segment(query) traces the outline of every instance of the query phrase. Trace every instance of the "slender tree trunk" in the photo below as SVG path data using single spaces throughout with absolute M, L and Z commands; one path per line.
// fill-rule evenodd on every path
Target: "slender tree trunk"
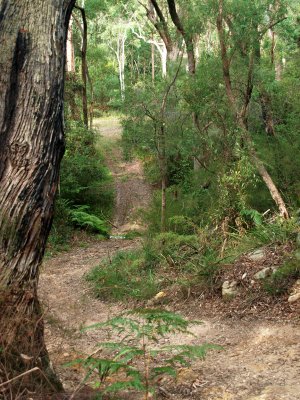
M 166 231 L 166 215 L 167 201 L 166 197 L 167 181 L 167 158 L 166 127 L 166 123 L 165 119 L 166 115 L 166 110 L 168 97 L 173 86 L 176 82 L 181 67 L 182 61 L 182 57 L 181 59 L 174 77 L 168 86 L 162 100 L 160 111 L 159 127 L 157 147 L 158 151 L 158 157 L 161 179 L 162 198 L 161 205 L 161 231 L 164 232 Z
M 269 95 L 262 82 L 259 82 L 258 91 L 259 89 L 259 96 L 261 108 L 262 115 L 265 131 L 268 135 L 272 136 L 276 136 L 275 127 L 272 110 L 271 100 Z M 255 52 L 256 62 L 259 66 L 261 62 L 261 43 L 258 37 L 255 47 Z M 275 55 L 274 57 L 274 44 L 272 41 L 271 61 L 274 66 Z M 274 40 L 274 36 L 272 34 L 272 40 Z
M 88 112 L 87 89 L 87 77 L 88 73 L 87 62 L 87 22 L 86 18 L 85 9 L 81 7 L 77 6 L 75 6 L 80 12 L 81 13 L 82 21 L 82 37 L 81 60 L 81 64 L 82 86 L 82 105 L 83 117 L 84 125 L 88 128 Z
M 125 98 L 125 43 L 127 38 L 127 34 L 128 33 L 124 32 L 123 33 L 119 33 L 117 41 L 117 49 L 115 52 L 117 57 L 119 73 L 120 88 L 121 98 L 124 102 Z
M 273 116 L 271 109 L 272 109 L 270 96 L 268 94 L 261 85 L 259 92 L 259 96 L 260 100 L 261 108 L 262 115 L 265 131 L 267 135 L 274 136 L 275 138 L 276 135 Z
M 223 77 L 227 96 L 230 107 L 233 114 L 236 118 L 238 125 L 242 131 L 244 139 L 247 144 L 250 157 L 259 174 L 265 183 L 274 201 L 278 207 L 280 214 L 284 219 L 289 217 L 287 209 L 283 199 L 278 189 L 272 179 L 263 163 L 259 158 L 255 150 L 250 133 L 245 122 L 246 120 L 247 107 L 250 101 L 252 89 L 248 88 L 249 95 L 241 112 L 239 109 L 237 100 L 232 89 L 230 70 L 230 63 L 227 52 L 224 30 L 223 23 L 223 0 L 219 0 L 219 14 L 217 20 L 217 27 L 221 53 L 221 57 L 223 69 Z M 250 61 L 249 70 L 250 74 L 253 69 L 252 61 Z M 248 81 L 249 83 L 249 76 Z
M 194 77 L 196 72 L 196 59 L 195 55 L 194 46 L 193 36 L 185 30 L 177 12 L 175 0 L 167 0 L 169 11 L 174 25 L 183 38 L 186 47 L 187 57 L 188 59 L 187 70 L 191 77 Z M 193 124 L 198 131 L 201 131 L 199 116 L 196 112 L 193 112 L 192 115 Z M 197 163 L 194 159 L 194 167 L 196 167 Z
M 167 65 L 168 53 L 166 48 L 164 44 L 163 43 L 160 47 L 159 45 L 159 51 L 161 58 L 161 59 L 162 77 L 165 78 L 167 77 Z
M 149 0 L 149 7 L 147 10 L 147 16 L 150 21 L 153 25 L 164 43 L 166 47 L 168 55 L 172 55 L 173 53 L 173 43 L 168 27 L 167 22 L 160 7 L 159 6 L 156 0 Z
M 167 169 L 166 146 L 166 136 L 164 119 L 160 122 L 160 126 L 158 136 L 158 157 L 159 165 L 161 180 L 161 232 L 166 232 L 166 214 L 167 202 L 166 198 L 167 182 Z M 164 109 L 162 113 L 163 119 L 164 117 Z
M 90 129 L 94 128 L 93 127 L 93 122 L 94 104 L 94 91 L 93 82 L 90 75 L 89 70 L 87 65 L 87 78 L 89 83 L 90 89 L 90 94 L 91 98 L 89 110 L 89 117 Z
M 196 70 L 196 60 L 194 50 L 193 36 L 188 32 L 185 30 L 177 12 L 175 1 L 176 0 L 167 0 L 168 5 L 170 14 L 173 22 L 178 31 L 181 35 L 185 43 L 188 60 L 188 70 L 191 75 L 194 75 Z
M 0 383 L 34 367 L 38 367 L 54 387 L 62 388 L 50 367 L 48 355 L 45 345 L 42 312 L 37 296 L 37 289 L 39 270 L 52 220 L 54 199 L 58 186 L 59 166 L 64 150 L 63 117 L 63 88 L 66 41 L 68 22 L 75 0 L 58 0 L 49 2 L 45 0 L 0 0 L 0 41 L 1 45 L 0 68 L 0 219 Z M 26 387 L 35 390 L 46 381 L 42 374 L 37 372 L 17 382 L 19 388 Z
M 165 42 L 159 42 L 153 39 L 153 34 L 151 40 L 147 40 L 141 33 L 141 32 L 137 33 L 132 28 L 132 31 L 138 38 L 143 40 L 145 42 L 151 44 L 151 52 L 152 74 L 152 82 L 154 82 L 155 76 L 155 47 L 156 47 L 160 55 L 161 61 L 162 72 L 162 76 L 164 79 L 167 75 L 167 67 L 168 51 L 164 43 Z
M 153 42 L 153 33 L 152 35 L 151 52 L 151 68 L 152 80 L 153 86 L 155 83 L 155 46 Z
M 167 205 L 166 198 L 166 191 L 167 185 L 166 180 L 166 176 L 164 176 L 162 177 L 161 188 L 161 197 L 162 195 L 161 204 L 161 232 L 165 232 L 166 230 L 166 203 Z
M 75 72 L 75 58 L 73 40 L 73 20 L 71 16 L 68 29 L 67 41 L 66 54 L 66 69 L 67 73 L 74 74 Z

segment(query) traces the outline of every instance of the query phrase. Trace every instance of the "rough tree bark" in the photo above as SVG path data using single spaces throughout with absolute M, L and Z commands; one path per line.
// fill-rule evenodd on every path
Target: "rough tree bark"
M 42 312 L 37 296 L 37 289 L 39 270 L 52 220 L 54 198 L 57 190 L 59 166 L 64 150 L 63 117 L 63 90 L 66 38 L 69 19 L 75 0 L 21 0 L 0 0 L 0 41 L 1 45 L 0 66 L 1 71 L 0 78 L 0 348 L 0 382 L 6 381 L 16 375 L 37 366 L 42 372 L 27 376 L 27 380 L 18 380 L 18 385 L 28 385 L 36 391 L 38 385 L 45 383 L 45 375 L 53 387 L 62 388 L 50 367 L 48 354 L 45 345 Z

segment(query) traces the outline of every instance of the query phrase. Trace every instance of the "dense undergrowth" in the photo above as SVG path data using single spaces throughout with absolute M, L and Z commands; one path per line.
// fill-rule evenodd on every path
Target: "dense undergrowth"
M 286 243 L 291 243 L 292 253 L 282 256 L 285 260 L 273 275 L 264 281 L 264 291 L 271 296 L 285 294 L 296 279 L 300 278 L 300 271 L 299 258 L 296 253 L 295 237 L 299 232 L 299 227 L 297 219 L 293 218 L 289 221 L 275 220 L 271 222 L 266 221 L 259 226 L 241 234 L 234 232 L 229 233 L 225 239 L 219 230 L 205 230 L 190 234 L 185 233 L 189 223 L 183 223 L 184 220 L 182 216 L 182 228 L 184 233 L 178 233 L 178 223 L 172 230 L 145 238 L 142 248 L 136 250 L 119 252 L 110 260 L 106 260 L 92 270 L 87 279 L 92 282 L 96 296 L 105 300 L 112 299 L 116 300 L 127 299 L 145 300 L 153 298 L 157 293 L 166 290 L 182 294 L 191 293 L 217 293 L 222 285 L 222 268 L 235 262 L 241 256 L 261 247 L 276 248 L 284 247 Z M 190 227 L 194 226 L 190 221 Z
M 131 62 L 127 59 L 122 72 L 115 63 L 115 50 L 111 54 L 103 48 L 107 40 L 111 40 L 111 50 L 121 48 L 112 27 L 107 26 L 106 10 L 86 9 L 91 18 L 89 59 L 91 78 L 96 82 L 93 93 L 88 93 L 88 99 L 96 114 L 113 107 L 123 114 L 123 150 L 126 158 L 139 157 L 143 162 L 146 177 L 155 189 L 151 206 L 144 216 L 148 229 L 141 249 L 118 254 L 98 267 L 89 276 L 99 297 L 120 299 L 128 296 L 138 299 L 150 298 L 158 292 L 174 285 L 187 291 L 194 287 L 212 291 L 220 286 L 220 276 L 223 266 L 256 248 L 273 246 L 279 248 L 290 242 L 290 249 L 296 249 L 295 238 L 299 231 L 299 223 L 296 214 L 300 204 L 300 139 L 298 134 L 300 127 L 299 23 L 296 4 L 283 2 L 280 7 L 262 2 L 229 2 L 221 11 L 216 2 L 193 2 L 183 11 L 179 3 L 179 16 L 199 53 L 194 70 L 189 70 L 184 53 L 180 58 L 181 40 L 178 30 L 169 19 L 167 27 L 178 53 L 174 60 L 168 59 L 165 73 L 161 74 L 161 64 L 157 54 L 153 54 L 147 40 L 139 40 L 133 30 L 150 35 L 149 26 L 134 26 L 138 22 L 132 17 L 139 8 L 138 4 L 127 8 L 126 45 L 131 55 Z M 105 216 L 109 215 L 112 196 L 108 174 L 96 152 L 93 134 L 73 122 L 68 128 L 68 146 L 62 169 L 61 192 L 57 202 L 56 217 L 50 243 L 65 238 L 71 225 L 107 235 Z M 289 253 L 282 265 L 265 283 L 264 288 L 271 295 L 282 294 L 299 275 L 298 258 Z M 66 98 L 73 119 L 80 118 L 79 95 L 82 85 L 78 73 L 77 80 L 70 83 Z M 75 30 L 75 48 L 79 59 L 80 33 Z M 270 186 L 270 179 L 277 192 L 276 197 Z M 278 206 L 280 197 L 286 211 Z M 116 72 L 120 72 L 120 92 Z M 99 83 L 99 70 L 104 82 Z M 167 7 L 162 13 L 168 15 Z M 99 19 L 94 20 L 99 11 Z
M 156 189 L 152 204 L 145 217 L 148 229 L 142 249 L 126 254 L 117 255 L 94 270 L 89 278 L 93 281 L 97 295 L 103 298 L 120 298 L 124 297 L 149 298 L 163 289 L 176 286 L 183 290 L 199 287 L 196 291 L 220 289 L 222 267 L 259 247 L 281 249 L 289 242 L 290 254 L 283 254 L 281 267 L 264 282 L 264 290 L 272 296 L 285 293 L 299 275 L 299 254 L 294 255 L 299 225 L 297 210 L 300 206 L 299 197 L 300 166 L 298 154 L 300 148 L 299 129 L 300 113 L 299 68 L 295 67 L 299 60 L 299 43 L 284 33 L 293 26 L 294 20 L 292 14 L 276 30 L 277 42 L 281 47 L 274 59 L 270 58 L 271 51 L 276 51 L 268 37 L 258 39 L 251 15 L 254 9 L 260 25 L 264 20 L 263 7 L 244 1 L 245 12 L 241 21 L 240 9 L 228 5 L 226 21 L 232 20 L 226 45 L 232 50 L 227 67 L 222 44 L 222 33 L 216 31 L 215 47 L 210 49 L 203 46 L 195 73 L 189 76 L 179 62 L 170 64 L 167 78 L 155 77 L 155 84 L 149 80 L 133 82 L 127 89 L 123 106 L 124 118 L 123 146 L 126 157 L 140 157 L 143 161 L 147 178 Z M 218 11 L 213 3 L 208 15 L 214 27 Z M 278 193 L 277 200 L 266 178 L 266 170 Z M 286 208 L 285 213 L 279 208 L 279 197 Z M 282 59 L 285 63 L 281 69 L 277 68 Z
M 103 157 L 95 145 L 96 138 L 94 132 L 85 128 L 80 122 L 72 121 L 68 123 L 66 131 L 66 151 L 62 162 L 60 180 L 60 188 L 58 196 L 56 200 L 54 221 L 48 245 L 50 252 L 67 248 L 72 237 L 75 233 L 81 230 L 91 234 L 96 234 L 104 238 L 108 237 L 109 231 L 109 225 L 107 222 L 111 213 L 113 202 L 113 192 L 112 181 L 109 170 L 105 166 Z

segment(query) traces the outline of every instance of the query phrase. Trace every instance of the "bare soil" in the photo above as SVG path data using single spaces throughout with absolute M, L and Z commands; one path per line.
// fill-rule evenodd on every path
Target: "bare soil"
M 145 181 L 142 164 L 139 160 L 135 159 L 129 161 L 125 161 L 123 155 L 120 142 L 122 129 L 120 122 L 118 118 L 108 118 L 104 119 L 96 119 L 94 125 L 100 135 L 98 143 L 100 148 L 104 148 L 106 164 L 112 173 L 115 191 L 115 210 L 113 224 L 113 236 L 131 231 L 143 231 L 144 229 L 142 218 L 143 212 L 148 207 L 152 193 L 152 189 L 149 184 Z
M 168 307 L 181 312 L 186 318 L 201 319 L 203 323 L 192 328 L 194 336 L 178 336 L 167 339 L 173 343 L 190 343 L 197 344 L 208 342 L 222 345 L 224 349 L 210 352 L 205 361 L 197 362 L 191 367 L 180 370 L 176 383 L 171 383 L 167 378 L 161 382 L 161 398 L 182 399 L 223 400 L 300 400 L 300 329 L 296 318 L 282 321 L 280 315 L 271 320 L 254 312 L 247 318 L 232 318 L 232 313 L 224 314 L 224 304 L 220 314 L 214 303 L 209 304 L 209 300 L 201 298 L 199 293 L 199 299 L 188 300 L 182 304 L 176 303 Z M 105 259 L 109 259 L 116 251 L 137 248 L 140 244 L 140 239 L 128 240 L 111 239 L 106 241 L 91 241 L 85 248 L 78 245 L 68 252 L 60 254 L 46 261 L 41 275 L 39 290 L 45 311 L 46 331 L 46 340 L 51 359 L 68 393 L 72 393 L 80 387 L 80 382 L 84 374 L 77 366 L 65 367 L 64 364 L 81 356 L 85 357 L 93 353 L 97 348 L 97 344 L 105 339 L 103 332 L 98 330 L 79 331 L 82 327 L 91 325 L 118 314 L 130 306 L 129 304 L 103 302 L 95 299 L 85 279 L 85 274 Z M 134 229 L 138 230 L 143 228 L 137 209 L 145 210 L 151 197 L 151 189 L 144 180 L 140 161 L 124 162 L 120 148 L 116 145 L 111 147 L 112 142 L 118 143 L 121 130 L 118 119 L 101 121 L 97 121 L 96 127 L 108 142 L 107 162 L 113 174 L 117 196 L 116 211 L 113 222 L 115 235 Z M 77 393 L 76 399 L 92 398 L 92 394 L 85 388 Z M 128 395 L 118 399 L 133 399 L 142 398 Z

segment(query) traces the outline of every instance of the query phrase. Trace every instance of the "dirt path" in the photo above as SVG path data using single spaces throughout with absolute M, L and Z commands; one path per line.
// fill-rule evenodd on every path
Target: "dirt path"
M 196 363 L 192 368 L 181 370 L 176 385 L 170 385 L 167 380 L 164 385 L 170 398 L 177 400 L 185 399 L 208 400 L 300 400 L 300 326 L 279 322 L 269 322 L 264 320 L 246 321 L 241 320 L 233 321 L 218 318 L 205 318 L 201 313 L 201 299 L 189 309 L 185 304 L 185 316 L 204 320 L 203 324 L 193 328 L 195 337 L 179 336 L 171 339 L 172 343 L 195 343 L 211 342 L 224 346 L 224 350 L 211 352 L 205 361 Z M 85 273 L 118 250 L 125 250 L 139 246 L 139 240 L 112 240 L 88 244 L 86 248 L 78 247 L 46 261 L 41 275 L 39 291 L 45 308 L 46 332 L 46 340 L 52 361 L 68 391 L 73 391 L 79 383 L 83 372 L 74 367 L 65 368 L 63 364 L 74 359 L 80 355 L 86 356 L 94 351 L 98 342 L 103 340 L 101 331 L 93 330 L 80 332 L 80 328 L 106 319 L 121 312 L 126 305 L 105 303 L 94 299 L 84 277 Z M 142 177 L 140 164 L 136 161 L 126 163 L 121 160 L 121 151 L 115 146 L 111 146 L 112 142 L 119 140 L 120 128 L 118 121 L 113 122 L 105 120 L 96 123 L 106 140 L 108 152 L 106 156 L 114 177 L 116 190 L 119 197 L 114 222 L 117 226 L 115 234 L 132 229 L 141 228 L 140 221 L 133 211 L 147 206 L 150 194 L 150 190 Z
M 94 298 L 85 279 L 85 274 L 104 259 L 109 258 L 117 251 L 135 248 L 140 245 L 140 239 L 130 240 L 112 239 L 108 241 L 98 241 L 87 246 L 74 248 L 69 252 L 61 254 L 45 262 L 40 279 L 39 290 L 45 309 L 46 331 L 46 339 L 52 362 L 56 367 L 66 388 L 72 392 L 83 376 L 77 371 L 62 367 L 63 364 L 81 355 L 90 354 L 101 339 L 101 333 L 96 331 L 90 331 L 86 333 L 80 333 L 80 328 L 106 319 L 110 316 L 120 313 L 124 307 L 120 304 L 112 305 L 102 303 Z M 111 170 L 114 182 L 116 197 L 115 211 L 113 223 L 115 227 L 112 232 L 113 235 L 118 236 L 133 230 L 142 231 L 144 227 L 139 215 L 148 206 L 151 196 L 151 189 L 144 179 L 140 161 L 134 160 L 126 163 L 123 159 L 120 143 L 122 129 L 119 120 L 114 118 L 95 120 L 95 127 L 99 134 L 98 144 L 104 153 L 107 166 Z
M 81 328 L 106 319 L 110 316 L 120 313 L 123 308 L 120 304 L 111 305 L 102 303 L 93 297 L 84 276 L 88 272 L 105 258 L 110 258 L 116 251 L 133 248 L 138 245 L 137 240 L 110 240 L 92 244 L 85 248 L 78 247 L 69 252 L 57 256 L 46 262 L 41 275 L 39 287 L 40 296 L 44 304 L 46 325 L 45 331 L 47 347 L 50 353 L 52 362 L 58 370 L 65 387 L 72 392 L 82 377 L 72 369 L 64 368 L 63 364 L 76 358 L 80 355 L 87 355 L 92 353 L 96 343 L 102 340 L 97 331 L 80 332 Z
M 116 198 L 115 203 L 114 226 L 113 233 L 115 235 L 130 231 L 140 231 L 144 229 L 141 217 L 143 210 L 147 209 L 151 196 L 151 189 L 148 183 L 145 181 L 141 162 L 135 159 L 128 161 L 124 161 L 120 143 L 122 128 L 118 118 L 107 118 L 105 119 L 95 119 L 94 124 L 100 135 L 98 142 L 99 147 L 103 150 L 104 148 L 106 163 L 113 175 Z

